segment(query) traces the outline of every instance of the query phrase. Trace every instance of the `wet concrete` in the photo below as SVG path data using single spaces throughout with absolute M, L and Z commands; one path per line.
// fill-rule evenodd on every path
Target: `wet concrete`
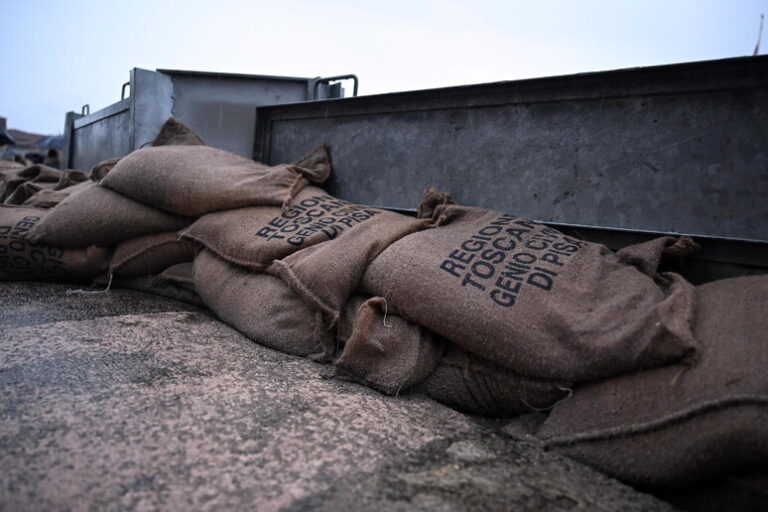
M 356 384 L 327 378 L 328 368 L 308 360 L 285 355 L 257 345 L 197 307 L 122 289 L 99 295 L 66 295 L 71 286 L 0 282 L 0 493 L 0 510 L 188 510 L 249 509 L 260 510 L 669 510 L 667 505 L 567 459 L 542 451 L 500 423 L 466 416 L 418 395 L 388 397 Z

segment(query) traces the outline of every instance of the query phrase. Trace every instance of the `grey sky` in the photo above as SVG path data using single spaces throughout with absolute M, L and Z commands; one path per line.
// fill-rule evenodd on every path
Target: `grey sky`
M 131 67 L 180 69 L 299 76 L 313 76 L 355 73 L 361 78 L 361 94 L 365 94 L 639 66 L 751 55 L 757 40 L 760 12 L 768 14 L 768 0 L 762 0 L 528 1 L 317 1 L 285 0 L 281 1 L 49 0 L 0 0 L 2 65 L 0 72 L 0 115 L 8 118 L 9 127 L 44 133 L 61 133 L 65 112 L 89 103 L 93 112 L 118 100 Z M 768 46 L 766 31 L 760 53 Z

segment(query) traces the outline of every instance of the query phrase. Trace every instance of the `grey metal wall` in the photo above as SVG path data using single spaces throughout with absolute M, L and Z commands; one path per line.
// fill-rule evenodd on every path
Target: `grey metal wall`
M 82 117 L 68 114 L 65 129 L 65 143 L 67 150 L 64 162 L 71 168 L 87 171 L 98 162 L 109 158 L 123 156 L 144 144 L 153 140 L 163 122 L 171 116 L 173 92 L 170 76 L 151 71 L 135 68 L 130 73 L 130 96 L 92 114 Z
M 130 76 L 130 96 L 112 105 L 86 116 L 68 113 L 65 125 L 65 161 L 69 167 L 86 171 L 104 159 L 123 156 L 153 140 L 165 120 L 173 115 L 189 125 L 210 145 L 249 157 L 253 150 L 255 107 L 261 105 L 305 101 L 310 93 L 312 78 L 279 77 L 164 70 L 152 71 L 134 68 Z
M 68 162 L 68 167 L 87 171 L 96 163 L 110 157 L 105 155 L 124 155 L 132 150 L 132 138 L 130 104 L 130 99 L 126 99 L 107 108 L 88 116 L 73 120 L 69 132 L 65 134 L 65 142 L 68 146 L 64 156 L 64 162 Z
M 755 57 L 382 95 L 261 108 L 258 112 L 254 158 L 271 163 L 289 161 L 325 140 L 331 147 L 335 172 L 328 190 L 348 200 L 389 207 L 414 208 L 425 186 L 432 184 L 453 195 L 459 202 L 492 208 L 543 221 L 727 237 L 768 240 L 768 63 L 768 57 Z
M 209 145 L 245 156 L 250 156 L 252 152 L 255 126 L 255 107 L 259 106 L 303 101 L 307 99 L 307 79 L 260 79 L 225 75 L 199 74 L 169 71 L 162 71 L 172 76 L 174 97 L 173 115 L 182 120 L 203 138 Z

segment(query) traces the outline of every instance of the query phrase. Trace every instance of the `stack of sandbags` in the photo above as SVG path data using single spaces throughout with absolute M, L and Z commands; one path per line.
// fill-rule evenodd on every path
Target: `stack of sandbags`
M 0 280 L 9 281 L 13 280 L 30 281 L 64 281 L 73 282 L 90 280 L 107 269 L 110 259 L 110 250 L 92 246 L 87 247 L 64 249 L 57 246 L 32 244 L 25 236 L 45 219 L 51 210 L 24 206 L 0 205 Z
M 394 314 L 383 297 L 372 297 L 358 307 L 351 332 L 341 355 L 335 363 L 338 374 L 392 395 L 413 389 L 449 406 L 468 413 L 494 417 L 509 417 L 536 409 L 547 409 L 570 392 L 564 383 L 526 378 L 468 352 L 428 329 L 408 321 Z
M 336 363 L 337 373 L 393 395 L 412 388 L 462 411 L 504 418 L 531 411 L 552 411 L 537 434 L 546 447 L 570 455 L 626 482 L 669 496 L 677 503 L 699 507 L 703 488 L 712 503 L 728 502 L 738 511 L 768 506 L 768 493 L 760 489 L 768 472 L 768 379 L 768 276 L 727 279 L 692 288 L 680 275 L 658 272 L 661 263 L 680 260 L 698 248 L 690 238 L 663 237 L 613 252 L 526 220 L 477 209 L 451 206 L 445 202 L 421 209 L 432 213 L 434 227 L 400 238 L 371 263 L 363 280 L 362 292 L 377 294 L 359 307 L 352 333 Z
M 96 165 L 91 171 L 91 181 L 86 181 L 81 172 L 77 185 L 69 188 L 66 197 L 56 196 L 46 199 L 60 202 L 24 232 L 23 238 L 34 247 L 61 247 L 69 249 L 83 249 L 91 247 L 116 248 L 115 258 L 101 282 L 148 290 L 161 284 L 168 289 L 168 282 L 185 290 L 192 282 L 191 263 L 194 253 L 189 244 L 178 240 L 178 231 L 190 225 L 201 215 L 207 212 L 254 205 L 285 206 L 311 181 L 320 182 L 327 178 L 330 170 L 327 148 L 322 146 L 294 164 L 269 167 L 205 145 L 201 139 L 179 121 L 172 118 L 165 123 L 150 147 L 138 150 L 125 157 L 111 159 Z M 4 190 L 18 194 L 18 179 L 19 169 L 13 168 L 4 173 Z M 43 166 L 36 166 L 37 177 L 21 175 L 28 181 L 51 183 L 53 173 Z M 185 262 L 187 271 L 183 281 L 174 281 L 180 272 L 165 273 L 166 268 Z M 55 186 L 49 192 L 58 193 Z
M 240 208 L 206 214 L 182 232 L 182 237 L 196 242 L 207 249 L 195 259 L 195 284 L 206 303 L 222 319 L 261 343 L 298 355 L 310 355 L 328 360 L 334 357 L 343 345 L 348 331 L 343 325 L 350 316 L 351 299 L 368 264 L 389 243 L 411 232 L 426 227 L 429 221 L 410 217 L 337 199 L 310 185 L 292 199 L 290 206 L 265 206 Z
M 696 365 L 672 365 L 595 382 L 577 389 L 572 398 L 557 405 L 537 434 L 546 446 L 593 465 L 607 473 L 637 485 L 666 486 L 683 484 L 730 473 L 768 469 L 768 301 L 768 275 L 719 280 L 697 287 L 697 299 L 693 332 L 699 344 Z
M 11 165 L 9 161 L 0 168 L 0 200 L 3 204 L 22 205 L 44 208 L 52 207 L 76 190 L 77 186 L 88 180 L 87 176 L 79 171 L 54 169 L 41 164 L 32 165 L 26 168 L 17 164 Z

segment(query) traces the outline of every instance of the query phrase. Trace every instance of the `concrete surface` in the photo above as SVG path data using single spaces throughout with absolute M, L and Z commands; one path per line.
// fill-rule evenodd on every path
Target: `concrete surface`
M 67 295 L 68 285 L 0 282 L 0 510 L 325 510 L 495 510 L 670 510 L 670 506 L 574 462 L 540 450 L 536 445 L 516 438 L 505 424 L 464 415 L 417 395 L 388 397 L 355 384 L 328 378 L 328 368 L 308 360 L 285 355 L 257 345 L 197 307 L 122 289 L 99 295 Z

